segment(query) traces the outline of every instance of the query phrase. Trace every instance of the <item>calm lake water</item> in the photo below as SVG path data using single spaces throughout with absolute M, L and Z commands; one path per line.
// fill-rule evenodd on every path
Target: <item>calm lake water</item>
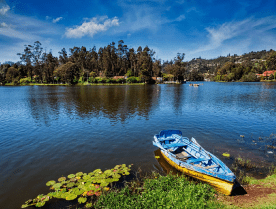
M 182 131 L 184 136 L 193 137 L 207 150 L 213 153 L 227 163 L 226 159 L 222 156 L 222 152 L 228 152 L 234 157 L 241 156 L 263 165 L 269 165 L 276 162 L 275 150 L 269 149 L 265 146 L 276 142 L 274 134 L 276 130 L 276 83 L 220 83 L 206 82 L 198 87 L 189 86 L 189 84 L 177 85 L 89 86 L 38 86 L 0 87 L 0 202 L 1 208 L 19 208 L 27 200 L 35 197 L 39 194 L 50 192 L 45 184 L 49 180 L 56 180 L 63 175 L 79 172 L 90 172 L 98 168 L 104 170 L 123 163 L 142 167 L 143 171 L 159 170 L 160 166 L 154 156 L 156 148 L 152 145 L 153 135 L 164 129 L 178 129 Z

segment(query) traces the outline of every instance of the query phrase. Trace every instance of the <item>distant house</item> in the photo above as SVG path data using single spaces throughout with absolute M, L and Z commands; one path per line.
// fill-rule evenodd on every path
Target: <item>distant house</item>
M 263 76 L 268 77 L 271 75 L 275 75 L 274 74 L 276 71 L 276 70 L 272 70 L 274 71 L 265 71 L 263 74 Z
M 274 74 L 276 71 L 276 70 L 272 70 L 274 71 L 266 71 L 262 74 L 256 74 L 257 77 L 263 76 L 264 77 L 269 77 L 270 75 L 274 75 Z
M 156 81 L 161 82 L 163 81 L 163 78 L 161 77 L 152 77 L 152 79 Z
M 118 79 L 127 79 L 127 76 L 114 76 L 113 79 L 117 80 Z

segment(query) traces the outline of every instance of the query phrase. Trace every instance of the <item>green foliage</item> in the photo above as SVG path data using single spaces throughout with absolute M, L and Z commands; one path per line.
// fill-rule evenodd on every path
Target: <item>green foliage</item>
M 20 79 L 19 83 L 22 84 L 28 84 L 32 82 L 31 78 L 29 77 L 24 78 Z
M 242 76 L 241 80 L 244 82 L 254 82 L 259 81 L 259 78 L 257 78 L 256 74 L 251 72 L 249 74 L 245 75 Z
M 120 78 L 115 81 L 118 83 L 125 83 L 127 81 L 123 78 Z
M 155 179 L 146 179 L 142 188 L 138 189 L 134 191 L 132 187 L 128 186 L 124 188 L 120 191 L 114 191 L 101 196 L 96 203 L 95 208 L 183 208 L 184 206 L 187 208 L 216 208 L 216 203 L 213 202 L 214 198 L 215 190 L 207 184 L 197 184 L 190 182 L 183 177 L 178 177 L 170 175 L 168 176 L 160 176 Z
M 57 180 L 61 183 L 57 183 L 52 180 L 47 182 L 46 185 L 51 187 L 49 188 L 56 191 L 51 192 L 46 195 L 38 195 L 36 199 L 26 201 L 21 207 L 24 208 L 35 205 L 37 207 L 42 207 L 45 203 L 47 201 L 52 198 L 61 198 L 69 201 L 78 198 L 78 203 L 85 203 L 88 197 L 93 196 L 97 196 L 95 197 L 101 196 L 102 193 L 108 191 L 109 189 L 108 185 L 113 182 L 119 181 L 121 175 L 129 175 L 131 165 L 127 166 L 124 164 L 120 165 L 116 165 L 113 169 L 107 170 L 103 172 L 99 169 L 93 170 L 95 171 L 88 173 L 90 174 L 80 172 L 73 174 L 68 175 L 69 180 L 65 181 L 67 177 L 61 177 Z M 81 195 L 84 197 L 79 197 Z
M 128 77 L 127 79 L 127 83 L 138 83 L 139 77 Z
M 164 81 L 166 81 L 173 80 L 174 76 L 171 74 L 169 74 L 163 73 L 163 77 Z
M 81 205 L 81 203 L 85 203 L 87 200 L 88 199 L 84 197 L 80 197 L 79 199 L 78 197 L 78 201 Z
M 53 180 L 49 181 L 46 183 L 46 186 L 53 186 L 56 182 Z
M 132 77 L 134 75 L 131 69 L 129 69 L 125 75 L 125 76 L 130 77 Z

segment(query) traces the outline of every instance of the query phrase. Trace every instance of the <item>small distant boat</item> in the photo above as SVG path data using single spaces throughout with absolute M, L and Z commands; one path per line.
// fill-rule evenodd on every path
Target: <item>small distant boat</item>
M 189 139 L 186 137 L 182 137 L 182 132 L 178 130 L 162 130 L 159 135 L 155 135 L 154 138 L 153 145 L 157 146 L 160 150 L 165 160 L 173 167 L 187 175 L 193 177 L 202 181 L 208 183 L 212 186 L 217 190 L 227 195 L 230 195 L 233 189 L 234 185 L 236 181 L 236 177 L 232 171 L 220 160 L 215 156 L 201 147 L 194 138 Z

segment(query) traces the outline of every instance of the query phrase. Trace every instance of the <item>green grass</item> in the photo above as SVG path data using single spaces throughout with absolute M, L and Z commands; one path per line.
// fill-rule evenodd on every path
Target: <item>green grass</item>
M 100 197 L 94 206 L 96 208 L 221 208 L 221 204 L 214 201 L 215 199 L 215 191 L 213 188 L 206 184 L 190 182 L 184 177 L 180 176 L 180 177 L 170 175 L 166 176 L 158 176 L 153 179 L 145 179 L 143 185 L 139 187 L 133 183 L 120 190 L 114 190 Z

